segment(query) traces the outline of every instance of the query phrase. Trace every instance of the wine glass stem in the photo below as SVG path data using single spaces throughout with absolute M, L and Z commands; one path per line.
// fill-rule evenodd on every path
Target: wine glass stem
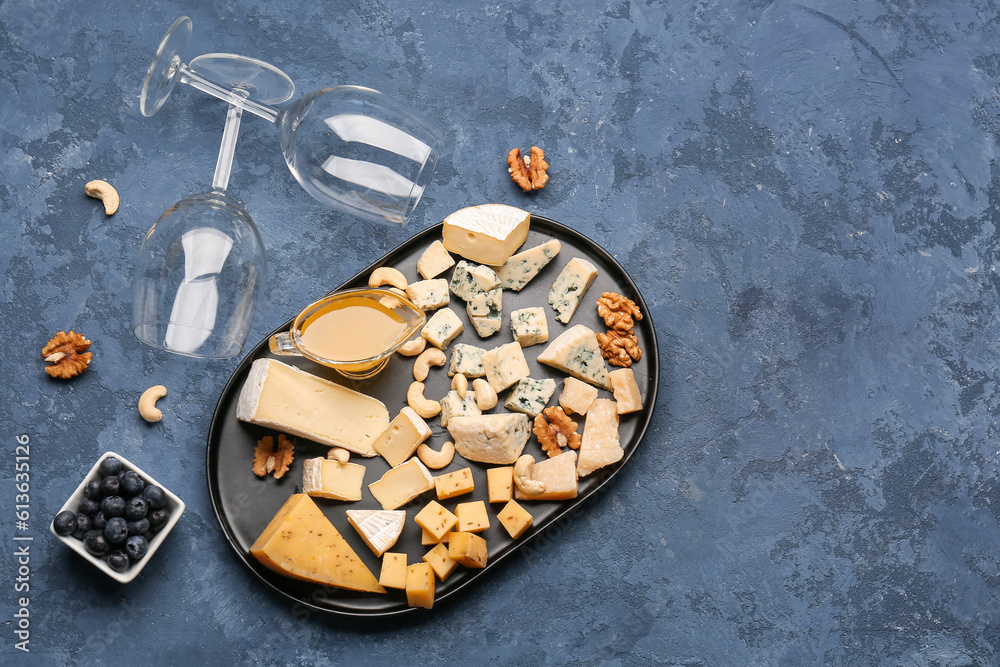
M 235 149 L 239 131 L 243 109 L 235 104 L 230 104 L 228 111 L 213 181 L 213 187 L 222 190 L 227 189 L 231 173 Z
M 236 91 L 225 88 L 203 78 L 185 64 L 179 66 L 180 81 L 217 98 L 225 101 L 244 110 L 273 122 L 276 121 L 278 112 L 275 108 L 255 102 Z

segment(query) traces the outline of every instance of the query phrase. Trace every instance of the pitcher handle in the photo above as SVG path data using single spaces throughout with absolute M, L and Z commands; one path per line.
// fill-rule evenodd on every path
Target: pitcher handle
M 290 332 L 283 332 L 272 335 L 269 341 L 269 348 L 271 353 L 281 356 L 301 356 L 301 354 L 295 346 L 292 340 Z

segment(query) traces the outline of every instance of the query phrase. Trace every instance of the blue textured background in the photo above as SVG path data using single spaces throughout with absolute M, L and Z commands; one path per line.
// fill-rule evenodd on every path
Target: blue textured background
M 120 664 L 140 648 L 158 664 L 425 663 L 675 665 L 994 665 L 1000 663 L 1000 487 L 998 483 L 1000 175 L 1000 7 L 994 2 L 775 3 L 534 1 L 494 4 L 442 0 L 320 3 L 305 0 L 126 3 L 0 2 L 0 261 L 3 272 L 0 428 L 5 462 L 0 463 L 0 662 Z M 175 17 L 186 14 L 195 22 L 192 54 L 227 50 L 268 60 L 289 73 L 302 93 L 334 83 L 363 83 L 410 102 L 449 130 L 451 144 L 408 230 L 376 228 L 327 211 L 299 188 L 280 160 L 275 130 L 259 118 L 245 117 L 230 190 L 245 202 L 266 240 L 272 271 L 251 339 L 256 341 L 307 303 L 456 208 L 492 200 L 517 205 L 574 226 L 612 251 L 639 284 L 660 331 L 662 384 L 652 430 L 610 490 L 465 596 L 428 614 L 367 628 L 295 613 L 288 602 L 264 591 L 230 552 L 211 514 L 204 477 L 204 442 L 216 399 L 237 360 L 207 363 L 161 354 L 136 342 L 129 330 L 132 265 L 142 234 L 169 204 L 210 184 L 226 107 L 181 87 L 155 118 L 139 114 L 138 91 L 155 46 Z M 129 586 L 116 587 L 47 534 L 47 523 L 97 455 L 113 447 L 185 498 L 189 510 L 144 573 Z M 13 449 L 21 433 L 31 438 L 31 655 L 14 649 Z M 49 381 L 37 353 L 54 331 L 73 328 L 94 340 L 94 367 L 72 382 Z M 503 158 L 510 147 L 544 147 L 553 180 L 530 198 L 509 183 Z M 170 387 L 164 422 L 150 427 L 135 412 L 137 395 L 154 382 Z M 110 219 L 81 189 L 93 177 L 114 182 L 124 203 Z

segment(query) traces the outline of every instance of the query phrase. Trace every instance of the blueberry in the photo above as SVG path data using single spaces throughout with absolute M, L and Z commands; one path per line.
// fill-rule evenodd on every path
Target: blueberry
M 155 532 L 151 529 L 141 534 L 146 539 L 147 543 L 151 542 L 155 536 Z
M 122 470 L 123 465 L 121 461 L 115 457 L 111 456 L 102 460 L 99 466 L 99 473 L 104 477 L 116 474 Z
M 121 486 L 120 477 L 116 475 L 111 475 L 104 478 L 101 483 L 101 491 L 105 497 L 120 495 L 121 491 Z
M 139 475 L 133 471 L 127 471 L 121 475 L 121 484 L 124 495 L 128 497 L 132 497 L 141 494 L 146 484 Z
M 76 516 L 77 527 L 72 534 L 75 538 L 82 540 L 86 533 L 87 532 L 94 528 L 92 518 L 79 512 Z
M 119 544 L 127 538 L 128 534 L 128 529 L 126 520 L 120 517 L 113 517 L 108 520 L 103 531 L 106 538 L 112 544 Z
M 164 509 L 158 509 L 147 515 L 150 521 L 151 527 L 154 531 L 157 531 L 166 524 L 169 519 L 169 513 Z
M 119 496 L 109 496 L 102 500 L 100 508 L 101 510 L 107 518 L 124 516 L 126 504 L 125 500 Z
M 125 517 L 130 520 L 137 520 L 145 517 L 148 510 L 148 504 L 144 497 L 140 496 L 135 496 L 126 501 L 125 513 Z
M 61 536 L 71 535 L 77 528 L 77 514 L 71 511 L 65 510 L 57 514 L 53 521 L 53 527 L 56 533 Z
M 128 532 L 130 536 L 139 535 L 143 535 L 150 531 L 150 521 L 144 517 L 137 520 L 128 522 Z
M 87 483 L 85 490 L 85 497 L 100 501 L 103 497 L 102 480 L 96 478 Z
M 143 494 L 148 504 L 149 508 L 154 509 L 161 509 L 166 503 L 166 495 L 163 489 L 156 485 L 150 485 L 144 489 Z
M 129 558 L 124 551 L 117 550 L 107 554 L 106 561 L 111 568 L 117 572 L 123 572 L 127 570 L 130 564 Z
M 92 518 L 92 522 L 93 528 L 98 530 L 102 530 L 106 524 L 107 520 L 107 516 L 102 511 L 98 511 Z
M 145 538 L 139 535 L 128 537 L 125 546 L 125 551 L 133 562 L 140 560 L 145 556 L 148 550 L 148 544 Z
M 99 501 L 86 497 L 81 499 L 79 507 L 79 511 L 91 517 L 101 510 L 101 504 Z
M 87 551 L 91 554 L 98 557 L 106 555 L 110 550 L 110 545 L 102 530 L 91 530 L 84 536 L 84 545 Z

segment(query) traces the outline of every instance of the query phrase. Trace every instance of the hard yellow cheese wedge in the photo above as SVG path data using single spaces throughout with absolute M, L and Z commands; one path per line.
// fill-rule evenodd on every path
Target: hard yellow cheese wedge
M 307 494 L 294 494 L 284 504 L 251 547 L 250 553 L 266 567 L 278 573 L 295 579 L 362 592 L 385 593 L 384 588 Z

